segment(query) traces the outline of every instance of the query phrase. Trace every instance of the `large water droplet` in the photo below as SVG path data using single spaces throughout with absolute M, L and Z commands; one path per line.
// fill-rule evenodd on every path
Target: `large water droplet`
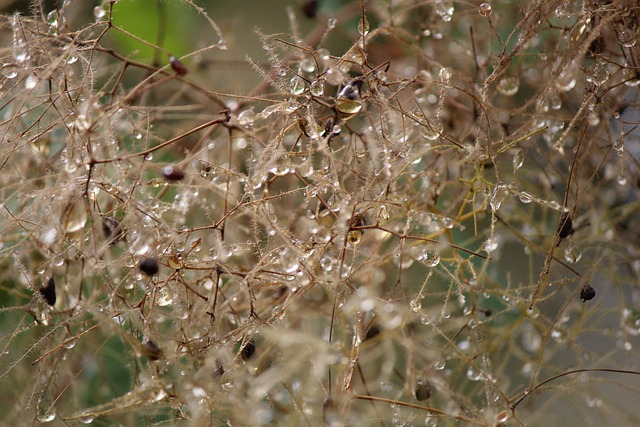
M 520 82 L 518 77 L 505 77 L 498 82 L 497 88 L 498 92 L 506 96 L 511 96 L 515 95 L 518 91 Z
M 498 211 L 509 193 L 509 189 L 507 185 L 503 184 L 500 184 L 495 187 L 492 196 L 490 200 L 490 205 L 493 212 Z

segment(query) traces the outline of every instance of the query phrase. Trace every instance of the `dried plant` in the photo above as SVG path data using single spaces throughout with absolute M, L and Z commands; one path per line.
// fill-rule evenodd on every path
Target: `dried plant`
M 148 39 L 118 22 L 127 1 L 102 1 L 87 18 L 87 1 L 66 0 L 49 10 L 34 0 L 29 14 L 3 15 L 0 142 L 1 394 L 3 423 L 126 425 L 465 425 L 639 425 L 640 271 L 640 131 L 640 8 L 636 1 L 556 0 L 474 2 L 396 0 L 290 2 L 274 12 L 288 17 L 289 27 L 274 35 L 256 28 L 252 36 L 264 53 L 247 55 L 234 41 L 235 28 L 192 0 L 157 2 L 157 39 Z M 169 51 L 168 6 L 177 7 L 202 33 L 189 52 Z

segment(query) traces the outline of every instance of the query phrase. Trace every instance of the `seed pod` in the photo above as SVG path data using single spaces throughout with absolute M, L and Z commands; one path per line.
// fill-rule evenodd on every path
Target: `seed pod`
M 39 290 L 40 294 L 49 306 L 54 306 L 56 301 L 55 281 L 53 276 L 50 276 Z
M 584 284 L 580 292 L 580 299 L 584 302 L 588 300 L 590 300 L 594 298 L 596 294 L 596 292 L 594 288 L 588 284 Z
M 415 392 L 415 396 L 418 401 L 423 401 L 428 400 L 431 396 L 431 388 L 430 384 L 427 379 L 423 378 L 419 378 L 416 382 Z
M 334 117 L 330 117 L 325 121 L 324 128 L 322 135 L 323 138 L 327 138 L 327 143 L 330 143 L 332 137 L 339 135 L 341 131 L 340 120 L 339 115 Z
M 178 76 L 183 76 L 187 74 L 188 72 L 187 68 L 174 56 L 172 54 L 169 58 L 169 60 L 171 67 Z
M 255 353 L 256 348 L 255 343 L 252 338 L 241 350 L 241 355 L 243 359 L 245 361 L 250 359 Z
M 143 342 L 143 353 L 148 359 L 152 361 L 156 361 L 163 357 L 163 353 L 161 349 L 160 349 L 155 342 L 149 339 L 145 339 Z
M 561 240 L 571 235 L 574 231 L 572 224 L 572 220 L 570 215 L 568 212 L 564 212 L 561 216 L 557 231 Z
M 372 325 L 367 331 L 365 335 L 365 340 L 369 340 L 375 337 L 381 333 L 381 330 L 376 325 Z
M 306 16 L 311 19 L 315 18 L 317 14 L 318 4 L 318 0 L 305 0 L 301 5 L 301 9 L 302 11 L 305 15 Z
M 159 272 L 159 268 L 158 263 L 156 259 L 152 257 L 146 258 L 141 259 L 138 265 L 139 269 L 147 276 L 151 277 L 155 275 Z
M 102 217 L 102 229 L 104 237 L 107 241 L 110 246 L 117 244 L 124 236 L 123 230 L 121 226 L 119 221 L 114 218 L 108 217 Z
M 164 167 L 162 171 L 162 175 L 166 180 L 171 181 L 180 181 L 184 179 L 186 175 L 183 171 L 176 167 L 171 165 L 169 165 Z

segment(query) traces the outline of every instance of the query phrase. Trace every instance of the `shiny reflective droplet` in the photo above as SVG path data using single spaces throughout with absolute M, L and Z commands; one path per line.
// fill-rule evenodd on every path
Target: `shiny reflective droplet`
M 370 25 L 366 17 L 363 16 L 359 21 L 358 26 L 358 31 L 360 35 L 366 35 L 369 33 L 370 29 Z
M 237 118 L 238 122 L 241 126 L 251 126 L 255 120 L 256 116 L 254 111 L 252 107 L 243 111 L 239 114 Z
M 483 3 L 479 5 L 478 11 L 480 15 L 486 17 L 490 17 L 492 13 L 492 6 L 488 3 Z
M 498 82 L 497 88 L 498 92 L 506 96 L 511 96 L 515 95 L 518 91 L 520 82 L 518 77 L 505 77 Z
M 324 80 L 315 80 L 311 83 L 310 88 L 310 93 L 314 96 L 315 96 L 319 97 L 324 95 L 325 85 L 325 84 Z
M 494 251 L 498 248 L 498 242 L 496 238 L 489 238 L 485 241 L 484 246 L 484 248 L 486 252 L 490 253 Z

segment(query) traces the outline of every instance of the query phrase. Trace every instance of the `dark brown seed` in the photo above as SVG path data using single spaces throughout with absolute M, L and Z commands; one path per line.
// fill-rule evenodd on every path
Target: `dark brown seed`
M 48 305 L 53 306 L 55 305 L 56 299 L 55 281 L 52 275 L 51 277 L 47 279 L 45 283 L 39 290 L 40 294 L 47 303 Z
M 316 17 L 317 13 L 318 4 L 318 0 L 305 0 L 301 5 L 301 9 L 304 14 L 309 18 L 312 19 Z
M 138 267 L 141 271 L 146 275 L 150 277 L 156 275 L 159 271 L 158 261 L 154 258 L 144 258 L 140 260 Z
M 329 137 L 329 142 L 332 137 L 336 135 L 340 134 L 341 130 L 340 125 L 340 117 L 329 117 L 325 122 L 324 126 L 324 130 L 322 136 L 325 138 Z
M 241 355 L 244 360 L 248 360 L 255 354 L 256 346 L 255 348 L 255 343 L 252 338 L 241 350 Z
M 148 339 L 143 342 L 143 353 L 148 359 L 152 361 L 156 361 L 163 357 L 163 353 L 161 349 L 157 345 L 154 341 Z
M 557 231 L 561 240 L 569 236 L 574 232 L 572 224 L 572 220 L 570 215 L 568 212 L 564 212 L 561 216 Z
M 354 79 L 347 83 L 338 94 L 338 98 L 346 99 L 351 100 L 360 100 L 360 94 L 363 84 L 364 83 L 362 79 Z
M 169 58 L 170 64 L 172 68 L 177 75 L 182 76 L 186 75 L 188 72 L 187 68 L 174 56 L 172 54 Z
M 423 378 L 419 378 L 416 383 L 415 392 L 415 396 L 418 401 L 423 401 L 428 400 L 431 396 L 431 388 L 430 384 L 427 379 Z
M 381 333 L 381 331 L 377 326 L 373 325 L 368 330 L 365 335 L 365 340 L 369 340 L 375 337 Z
M 165 167 L 164 167 L 162 171 L 162 175 L 166 180 L 171 181 L 180 181 L 184 179 L 185 177 L 185 173 L 181 170 L 174 166 L 169 165 Z
M 588 284 L 585 284 L 582 288 L 580 294 L 580 299 L 584 302 L 588 300 L 590 300 L 594 298 L 596 294 L 596 292 L 594 288 Z
M 492 309 L 488 308 L 482 310 L 479 310 L 483 313 L 488 317 L 491 316 L 492 312 Z
M 102 229 L 105 240 L 112 246 L 119 242 L 123 238 L 124 234 L 119 221 L 114 218 L 108 217 L 102 217 Z

